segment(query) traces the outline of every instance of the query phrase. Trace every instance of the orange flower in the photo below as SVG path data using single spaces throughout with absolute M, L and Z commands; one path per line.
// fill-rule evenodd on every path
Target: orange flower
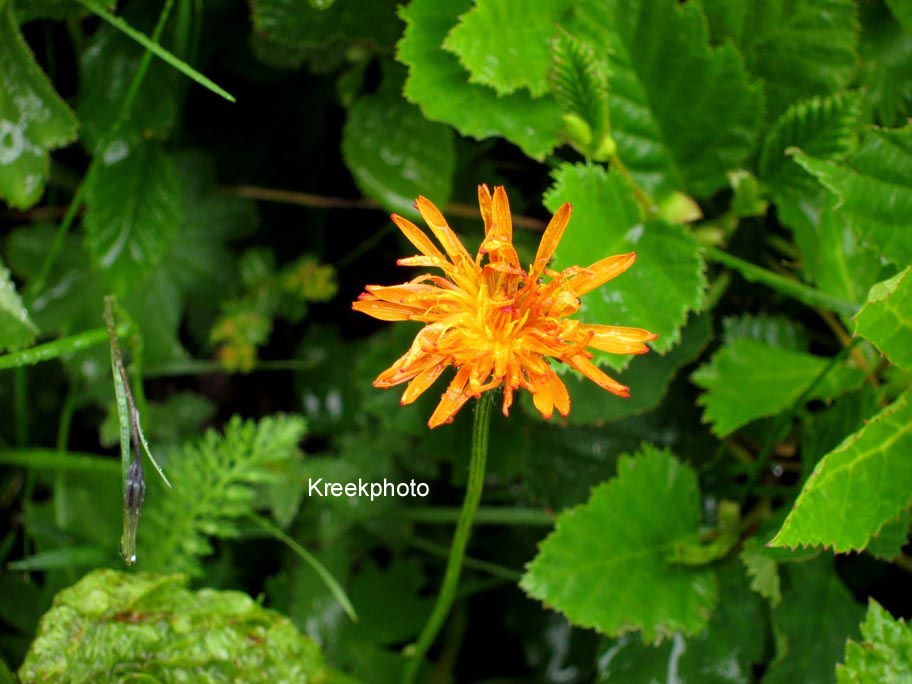
M 566 387 L 550 365 L 549 357 L 565 363 L 608 391 L 625 398 L 630 390 L 611 378 L 593 363 L 587 347 L 620 354 L 639 354 L 649 351 L 644 343 L 657 338 L 655 334 L 639 328 L 584 324 L 570 317 L 580 309 L 579 297 L 626 271 L 636 259 L 635 253 L 607 257 L 587 268 L 571 267 L 558 272 L 547 268 L 572 214 L 570 203 L 564 204 L 549 222 L 529 271 L 522 269 L 512 241 L 512 220 L 504 187 L 496 187 L 493 196 L 486 185 L 479 186 L 479 201 L 486 234 L 476 258 L 472 258 L 435 205 L 422 196 L 415 204 L 443 251 L 415 224 L 395 214 L 391 218 L 421 254 L 398 260 L 399 265 L 438 268 L 444 275 L 422 275 L 406 283 L 392 286 L 368 285 L 352 308 L 385 321 L 411 320 L 424 322 L 409 351 L 373 382 L 376 387 L 387 388 L 409 381 L 401 402 L 408 405 L 430 387 L 449 365 L 458 370 L 429 421 L 431 429 L 451 420 L 469 398 L 503 385 L 503 412 L 507 416 L 516 388 L 528 389 L 536 407 L 545 418 L 550 418 L 555 407 L 563 416 L 569 414 L 570 400 Z

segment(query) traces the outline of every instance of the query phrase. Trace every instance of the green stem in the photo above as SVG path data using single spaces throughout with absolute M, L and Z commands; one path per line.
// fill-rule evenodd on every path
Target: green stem
M 707 260 L 721 264 L 739 272 L 749 282 L 756 282 L 764 285 L 782 294 L 797 300 L 811 307 L 820 307 L 844 316 L 854 316 L 859 309 L 858 305 L 828 294 L 824 292 L 746 261 L 713 247 L 709 247 L 704 251 Z
M 491 408 L 493 404 L 492 393 L 484 393 L 477 403 L 474 419 L 468 481 L 465 496 L 451 547 L 443 582 L 432 613 L 415 643 L 405 649 L 405 655 L 410 659 L 405 668 L 402 680 L 404 684 L 412 684 L 425 657 L 447 617 L 455 599 L 469 537 L 480 502 L 484 483 L 489 436 Z
M 530 508 L 479 507 L 476 516 L 475 525 L 531 526 L 554 527 L 555 515 L 542 509 Z M 407 520 L 421 524 L 450 524 L 456 522 L 460 515 L 460 509 L 453 507 L 422 506 L 408 509 L 403 514 Z

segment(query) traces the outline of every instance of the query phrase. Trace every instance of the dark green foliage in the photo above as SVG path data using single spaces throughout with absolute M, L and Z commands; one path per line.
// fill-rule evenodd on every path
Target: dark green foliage
M 593 351 L 597 367 L 630 388 L 631 398 L 615 397 L 564 364 L 552 363 L 571 394 L 570 414 L 545 420 L 522 389 L 506 417 L 495 411 L 481 507 L 452 612 L 418 672 L 419 682 L 704 683 L 905 681 L 912 666 L 907 593 L 912 505 L 912 14 L 901 0 L 160 0 L 0 0 L 0 516 L 0 682 L 242 681 L 398 684 L 438 592 L 466 484 L 474 400 L 450 424 L 430 431 L 426 423 L 454 373 L 451 368 L 413 404 L 401 405 L 402 386 L 382 391 L 371 383 L 412 346 L 421 322 L 380 323 L 350 309 L 366 285 L 404 283 L 428 272 L 395 265 L 417 251 L 386 217 L 392 211 L 425 226 L 413 203 L 419 194 L 434 201 L 472 254 L 482 241 L 477 185 L 506 186 L 513 215 L 513 244 L 528 267 L 552 212 L 571 202 L 573 214 L 547 269 L 586 268 L 612 255 L 637 253 L 630 270 L 580 297 L 580 322 L 645 328 L 659 335 L 642 356 Z M 126 569 L 118 551 L 126 502 L 120 456 L 131 467 L 134 420 L 149 442 L 136 543 L 136 568 Z M 309 483 L 428 483 L 427 497 L 322 496 Z M 114 320 L 124 371 L 114 381 L 102 303 L 111 294 L 119 304 Z

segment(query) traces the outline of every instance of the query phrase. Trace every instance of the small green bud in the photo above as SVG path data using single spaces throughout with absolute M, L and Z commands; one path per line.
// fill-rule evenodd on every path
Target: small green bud
M 673 224 L 681 224 L 693 222 L 702 218 L 702 212 L 699 206 L 695 200 L 686 194 L 677 191 L 659 200 L 657 216 Z
M 576 114 L 569 113 L 562 116 L 564 124 L 564 132 L 569 142 L 574 146 L 581 150 L 588 150 L 592 142 L 592 130 L 590 126 L 586 121 Z

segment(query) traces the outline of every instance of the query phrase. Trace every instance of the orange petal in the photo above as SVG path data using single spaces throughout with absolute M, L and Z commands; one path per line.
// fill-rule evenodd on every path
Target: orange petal
M 376 299 L 366 299 L 354 302 L 352 306 L 353 310 L 360 311 L 380 320 L 389 321 L 396 321 L 413 320 L 415 316 L 419 316 L 425 313 L 423 309 L 411 306 L 396 303 L 386 302 Z
M 625 398 L 630 396 L 629 388 L 621 384 L 607 375 L 587 358 L 581 355 L 577 355 L 568 361 L 571 366 L 582 373 L 586 377 L 594 382 L 604 389 L 612 393 Z
M 555 406 L 560 414 L 564 416 L 569 415 L 570 407 L 570 398 L 566 387 L 557 373 L 552 370 L 549 378 L 550 382 L 551 392 Z
M 650 351 L 644 342 L 656 339 L 657 335 L 643 329 L 603 325 L 582 325 L 581 330 L 592 333 L 592 337 L 588 344 L 590 347 L 612 353 L 627 354 L 641 354 Z
M 554 253 L 563 235 L 571 216 L 572 208 L 568 202 L 559 208 L 550 221 L 541 239 L 532 267 L 532 277 L 537 278 L 541 275 Z
M 512 242 L 512 219 L 508 199 L 504 186 L 495 187 L 492 205 L 492 210 L 493 230 L 500 240 L 507 242 Z
M 397 226 L 405 236 L 420 252 L 426 256 L 439 258 L 441 260 L 445 260 L 444 256 L 425 233 L 413 223 L 406 219 L 396 214 L 392 214 L 391 219 Z
M 485 183 L 478 186 L 478 195 L 480 211 L 484 222 L 485 236 L 489 235 L 493 224 L 491 208 L 492 202 L 492 197 L 489 188 Z
M 457 263 L 460 258 L 470 259 L 469 255 L 459 239 L 448 225 L 445 219 L 437 207 L 425 197 L 419 195 L 415 205 L 430 229 L 441 244 L 449 257 Z
M 532 394 L 533 401 L 534 405 L 540 412 L 545 419 L 550 419 L 553 413 L 554 400 L 550 383 L 546 377 L 543 382 L 535 383 L 535 389 Z
M 451 421 L 460 408 L 466 403 L 470 396 L 466 389 L 470 374 L 469 367 L 461 367 L 443 395 L 440 402 L 428 422 L 430 429 Z
M 427 368 L 411 380 L 401 398 L 401 404 L 406 405 L 412 403 L 432 385 L 445 369 L 446 365 L 442 363 L 437 363 Z
M 626 271 L 636 260 L 636 253 L 629 253 L 608 257 L 601 260 L 581 272 L 569 283 L 569 287 L 580 296 L 598 287 Z
M 396 263 L 400 266 L 424 267 L 441 268 L 444 272 L 453 274 L 455 271 L 454 266 L 447 260 L 443 257 L 429 256 L 415 256 L 398 259 Z

